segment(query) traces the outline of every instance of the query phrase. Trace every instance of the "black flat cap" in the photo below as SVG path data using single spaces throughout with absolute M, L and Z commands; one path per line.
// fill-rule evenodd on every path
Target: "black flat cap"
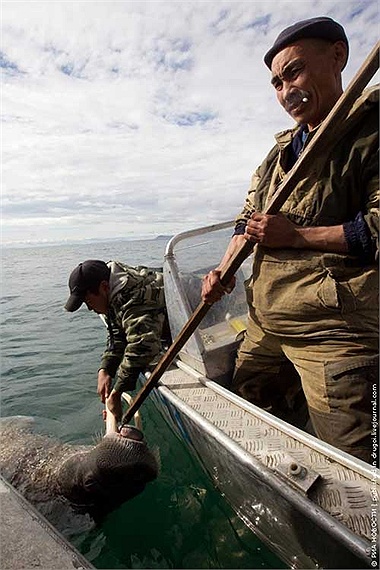
M 282 49 L 298 40 L 308 38 L 315 38 L 330 41 L 334 43 L 338 41 L 344 41 L 347 47 L 347 59 L 348 57 L 349 44 L 344 29 L 339 23 L 328 17 L 318 17 L 300 21 L 285 29 L 281 32 L 268 52 L 264 55 L 264 61 L 270 70 L 273 59 Z M 347 61 L 346 59 L 345 66 Z

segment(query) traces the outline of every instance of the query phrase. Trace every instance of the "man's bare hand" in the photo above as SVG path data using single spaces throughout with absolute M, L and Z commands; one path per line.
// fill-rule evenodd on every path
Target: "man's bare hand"
M 288 248 L 297 247 L 297 241 L 299 240 L 298 227 L 290 221 L 282 214 L 272 215 L 258 213 L 254 213 L 251 218 L 247 223 L 244 237 L 249 241 L 263 245 L 270 248 Z
M 212 304 L 218 301 L 222 298 L 225 293 L 231 293 L 235 286 L 236 280 L 235 275 L 231 280 L 229 284 L 225 287 L 220 283 L 221 270 L 212 270 L 207 274 L 203 277 L 202 284 L 202 301 L 208 304 Z
M 104 403 L 109 396 L 111 392 L 112 378 L 104 369 L 100 369 L 98 373 L 98 377 L 97 392 L 100 397 L 101 401 Z

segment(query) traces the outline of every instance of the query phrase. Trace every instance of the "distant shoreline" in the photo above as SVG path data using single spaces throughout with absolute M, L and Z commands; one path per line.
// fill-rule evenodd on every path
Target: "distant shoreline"
M 161 234 L 157 236 L 141 237 L 125 237 L 105 238 L 101 239 L 95 238 L 91 238 L 79 240 L 42 242 L 16 242 L 14 243 L 2 244 L 2 249 L 18 249 L 27 248 L 50 247 L 57 247 L 72 246 L 101 243 L 117 242 L 126 241 L 124 242 L 134 241 L 152 241 L 165 240 L 167 241 L 173 237 L 172 235 L 163 235 Z

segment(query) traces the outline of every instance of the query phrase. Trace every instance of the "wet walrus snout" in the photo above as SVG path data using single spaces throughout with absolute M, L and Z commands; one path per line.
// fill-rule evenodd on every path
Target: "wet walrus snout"
M 58 475 L 61 492 L 73 505 L 95 511 L 99 514 L 108 512 L 142 492 L 148 482 L 153 480 L 157 477 L 159 468 L 156 456 L 148 448 L 141 432 L 132 426 L 128 438 L 116 433 L 109 433 L 89 452 L 71 457 L 61 466 Z
M 61 492 L 73 505 L 101 515 L 115 508 L 143 491 L 147 483 L 155 479 L 158 474 L 159 467 L 157 454 L 152 452 L 148 447 L 141 429 L 141 420 L 137 414 L 134 419 L 136 425 L 123 425 L 119 432 L 116 419 L 109 409 L 106 400 L 106 434 L 94 448 L 86 453 L 69 458 L 61 467 L 58 475 Z M 122 394 L 129 404 L 131 400 L 129 395 Z

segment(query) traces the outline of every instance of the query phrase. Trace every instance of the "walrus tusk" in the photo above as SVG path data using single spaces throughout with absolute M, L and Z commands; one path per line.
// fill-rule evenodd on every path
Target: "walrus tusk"
M 142 431 L 142 424 L 141 417 L 139 411 L 140 410 L 137 410 L 133 417 L 134 421 L 135 427 L 141 431 Z M 122 397 L 128 404 L 130 406 L 132 401 L 132 397 L 127 393 L 123 391 L 122 396 Z
M 106 408 L 106 435 L 110 434 L 111 433 L 118 433 L 118 424 L 115 416 L 110 410 L 107 403 L 107 398 L 106 400 L 105 406 Z
M 114 414 L 110 410 L 107 403 L 107 398 L 105 403 L 106 411 L 106 435 L 113 433 L 118 433 L 118 423 Z M 141 431 L 142 429 L 142 424 L 141 417 L 138 409 L 133 418 L 135 427 Z M 132 397 L 128 393 L 124 392 L 122 394 L 122 398 L 130 405 L 132 401 Z

